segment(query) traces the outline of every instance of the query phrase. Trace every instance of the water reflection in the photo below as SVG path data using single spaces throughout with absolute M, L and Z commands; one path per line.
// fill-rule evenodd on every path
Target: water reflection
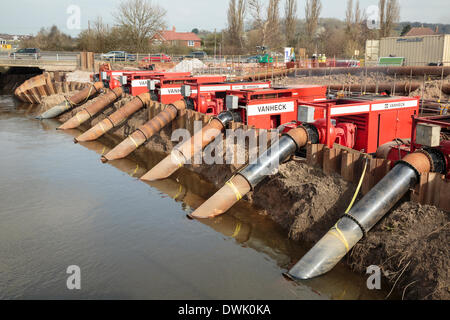
M 27 139 L 49 139 L 45 143 L 30 147 L 39 148 L 41 157 L 48 146 L 51 159 L 63 148 L 70 148 L 70 154 L 58 160 L 74 157 L 73 162 L 59 168 L 59 172 L 53 173 L 52 179 L 69 170 L 75 171 L 66 176 L 59 186 L 70 184 L 74 189 L 86 187 L 87 191 L 70 194 L 62 202 L 74 217 L 68 222 L 55 211 L 56 221 L 54 228 L 61 230 L 57 237 L 48 240 L 44 234 L 31 236 L 32 232 L 21 235 L 45 247 L 59 242 L 70 234 L 76 239 L 80 236 L 67 226 L 79 223 L 86 234 L 77 248 L 65 247 L 58 250 L 62 256 L 72 251 L 95 267 L 102 266 L 95 279 L 106 279 L 92 289 L 94 297 L 127 298 L 123 292 L 133 290 L 135 297 L 147 297 L 152 290 L 151 298 L 242 297 L 263 297 L 293 299 L 298 298 L 366 299 L 383 298 L 382 293 L 368 292 L 363 278 L 350 272 L 341 264 L 325 276 L 297 284 L 285 280 L 281 275 L 306 252 L 299 243 L 289 240 L 285 231 L 246 202 L 241 202 L 226 214 L 214 219 L 190 221 L 185 216 L 174 219 L 177 211 L 190 213 L 204 202 L 217 188 L 197 174 L 183 169 L 173 178 L 155 182 L 145 182 L 152 193 L 157 190 L 158 198 L 166 198 L 165 202 L 158 201 L 150 195 L 142 196 L 143 190 L 136 191 L 138 185 L 144 184 L 136 180 L 162 159 L 166 155 L 142 150 L 127 158 L 102 164 L 99 157 L 108 152 L 114 144 L 106 137 L 96 141 L 73 145 L 67 135 L 75 137 L 80 134 L 80 130 L 56 131 L 60 123 L 55 120 L 36 121 L 32 118 L 36 107 L 24 104 L 13 105 L 11 97 L 0 97 L 0 120 L 16 118 L 17 123 L 9 129 L 12 133 L 25 123 L 29 126 Z M 128 275 L 122 290 L 106 286 L 103 292 L 101 288 L 111 276 L 129 269 L 137 274 L 148 272 L 151 282 L 144 284 L 141 278 Z M 97 173 L 106 167 L 114 167 L 132 178 L 132 185 L 120 177 L 103 177 Z M 117 204 L 111 200 L 110 194 L 118 197 L 123 207 L 115 212 L 113 206 Z M 44 130 L 44 137 L 33 136 L 34 125 Z M 95 153 L 95 157 L 88 157 L 80 150 L 80 146 Z M 223 246 L 217 242 L 217 235 L 222 238 L 234 246 Z M 58 185 L 45 185 L 49 193 L 54 192 Z M 40 202 L 43 217 L 50 208 Z M 268 261 L 267 265 L 255 262 L 262 256 Z M 250 292 L 256 288 L 274 291 L 272 292 Z M 27 155 L 36 154 L 36 149 L 25 150 Z M 155 209 L 145 213 L 146 206 L 151 206 Z M 103 238 L 115 242 L 111 247 Z M 122 191 L 117 184 L 127 184 Z M 187 248 L 177 248 L 183 241 Z M 171 206 L 179 206 L 182 210 L 173 210 Z M 80 205 L 86 206 L 82 216 Z M 95 256 L 104 254 L 103 261 Z M 227 257 L 232 261 L 222 261 L 223 257 Z M 90 174 L 95 183 L 88 180 Z M 278 267 L 271 270 L 272 263 Z M 87 228 L 84 219 L 89 219 Z M 209 265 L 204 267 L 205 261 L 209 261 Z M 45 169 L 38 172 L 45 175 Z M 58 290 L 58 297 L 64 297 Z M 162 215 L 158 215 L 158 211 L 164 211 Z M 103 267 L 109 263 L 112 267 Z M 141 223 L 146 228 L 139 228 Z

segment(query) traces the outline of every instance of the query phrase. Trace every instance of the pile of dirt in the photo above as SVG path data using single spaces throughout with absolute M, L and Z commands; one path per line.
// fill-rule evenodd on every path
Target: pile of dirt
M 185 59 L 179 63 L 169 71 L 176 72 L 191 72 L 195 69 L 200 69 L 207 68 L 207 67 L 204 63 L 197 59 Z
M 377 265 L 381 267 L 384 275 L 395 288 L 406 299 L 450 299 L 449 255 L 450 231 L 449 214 L 435 207 L 411 202 L 404 202 L 396 207 L 369 232 L 366 238 L 359 242 L 348 256 L 347 260 L 352 268 L 363 273 L 368 265 Z
M 356 187 L 351 183 L 346 182 L 336 174 L 326 175 L 320 169 L 311 167 L 302 161 L 290 161 L 280 166 L 278 174 L 256 187 L 250 199 L 263 208 L 270 217 L 288 231 L 288 235 L 292 239 L 310 243 L 316 242 L 335 222 L 343 213 L 348 205 Z
M 86 71 L 77 70 L 69 73 L 66 73 L 66 81 L 69 82 L 81 82 L 85 83 L 87 82 L 91 82 L 91 80 L 90 78 L 92 74 L 92 72 Z
M 442 101 L 446 101 L 450 100 L 450 95 L 448 95 L 442 92 L 441 87 L 441 81 L 434 80 L 430 80 L 425 82 L 425 87 L 423 91 L 422 93 L 422 87 L 412 92 L 409 96 L 422 96 L 423 92 L 423 99 L 427 100 L 436 101 L 440 99 Z

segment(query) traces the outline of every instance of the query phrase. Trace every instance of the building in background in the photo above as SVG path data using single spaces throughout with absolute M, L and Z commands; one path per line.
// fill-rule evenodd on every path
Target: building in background
M 434 35 L 439 34 L 430 28 L 426 27 L 413 27 L 403 36 L 419 36 Z
M 196 49 L 201 48 L 201 40 L 195 33 L 191 32 L 177 32 L 175 27 L 173 27 L 172 30 L 164 30 L 159 32 L 154 36 L 152 40 L 154 44 L 158 44 L 176 46 L 184 46 L 189 48 Z
M 432 35 L 394 37 L 383 38 L 379 40 L 366 40 L 366 54 L 365 58 L 366 64 L 370 66 L 377 65 L 380 59 L 384 57 L 400 57 L 404 58 L 404 65 L 411 66 L 418 66 L 439 65 L 450 66 L 450 34 L 436 34 Z M 428 28 L 412 28 L 415 29 L 428 29 L 435 32 Z M 416 32 L 424 30 L 416 30 Z

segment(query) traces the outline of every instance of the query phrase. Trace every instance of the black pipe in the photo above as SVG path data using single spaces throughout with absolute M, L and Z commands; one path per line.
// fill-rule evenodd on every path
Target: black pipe
M 295 266 L 288 271 L 287 276 L 296 279 L 308 279 L 319 276 L 331 270 L 348 252 L 405 194 L 408 190 L 416 184 L 419 178 L 419 173 L 413 166 L 406 162 L 399 161 L 391 171 L 371 190 L 346 214 L 339 220 L 334 227 L 330 229 L 320 241 L 300 259 Z

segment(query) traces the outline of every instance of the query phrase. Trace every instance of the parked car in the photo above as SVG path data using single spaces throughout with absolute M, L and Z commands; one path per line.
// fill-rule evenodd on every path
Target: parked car
M 124 51 L 111 51 L 109 52 L 101 55 L 102 60 L 109 61 L 129 61 L 133 62 L 136 61 L 136 55 L 130 54 Z
M 197 52 L 192 52 L 188 55 L 183 58 L 193 59 L 194 58 L 198 59 L 202 60 L 200 59 L 205 59 L 207 56 L 206 52 L 202 51 L 195 51 Z
M 173 59 L 169 56 L 165 54 L 153 54 L 155 55 L 146 56 L 140 61 L 148 63 L 161 62 L 171 62 L 172 60 Z
M 10 58 L 17 59 L 39 59 L 41 58 L 41 54 L 40 49 L 36 48 L 22 48 L 24 49 L 20 49 L 12 53 L 10 53 Z

